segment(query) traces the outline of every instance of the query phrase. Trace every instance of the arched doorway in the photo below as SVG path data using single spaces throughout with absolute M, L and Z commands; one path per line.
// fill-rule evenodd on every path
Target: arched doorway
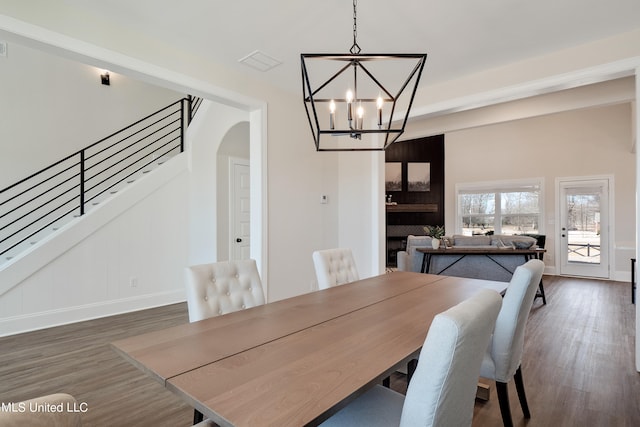
M 232 127 L 224 136 L 217 151 L 217 185 L 217 251 L 219 260 L 238 259 L 246 259 L 250 257 L 249 251 L 250 247 L 250 184 L 249 180 L 250 164 L 250 135 L 249 122 L 240 122 Z

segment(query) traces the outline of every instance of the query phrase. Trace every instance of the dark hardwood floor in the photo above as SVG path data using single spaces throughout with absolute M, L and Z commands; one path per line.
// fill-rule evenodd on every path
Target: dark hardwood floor
M 73 395 L 80 402 L 86 402 L 89 410 L 82 415 L 83 426 L 189 426 L 193 416 L 193 410 L 161 385 L 134 367 L 111 349 L 110 343 L 119 339 L 188 322 L 186 303 L 131 313 L 2 338 L 0 338 L 0 402 L 17 401 L 55 392 L 65 392 Z
M 640 375 L 635 369 L 635 305 L 631 304 L 630 283 L 550 277 L 544 280 L 548 304 L 544 306 L 539 298 L 535 301 L 527 326 L 522 369 L 532 418 L 525 422 L 512 383 L 509 388 L 514 426 L 640 426 Z M 476 404 L 473 426 L 500 426 L 500 418 L 497 397 L 493 386 L 491 400 L 484 404 Z
M 528 323 L 522 367 L 532 418 L 525 422 L 512 383 L 509 387 L 514 424 L 518 426 L 640 426 L 640 374 L 635 371 L 634 357 L 635 335 L 635 306 L 631 304 L 629 283 L 552 277 L 544 277 L 548 303 L 545 307 L 539 298 L 535 301 Z M 0 402 L 16 401 L 56 392 L 67 392 L 88 405 L 88 411 L 82 415 L 84 426 L 190 426 L 193 410 L 171 393 L 120 357 L 110 348 L 109 343 L 118 339 L 188 322 L 185 303 L 170 306 L 48 329 L 0 339 Z M 473 427 L 502 425 L 495 389 L 492 385 L 490 401 L 476 402 Z M 391 387 L 402 392 L 407 388 L 403 374 L 394 374 Z

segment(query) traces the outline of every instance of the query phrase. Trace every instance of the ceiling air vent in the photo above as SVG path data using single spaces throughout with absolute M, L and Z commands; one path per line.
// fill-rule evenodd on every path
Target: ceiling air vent
M 237 61 L 260 71 L 265 72 L 281 64 L 282 62 L 258 50 L 257 50 L 242 58 Z

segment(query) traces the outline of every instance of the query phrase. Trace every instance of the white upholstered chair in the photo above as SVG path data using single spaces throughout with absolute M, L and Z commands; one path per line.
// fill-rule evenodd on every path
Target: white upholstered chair
M 347 248 L 336 248 L 316 251 L 312 254 L 319 289 L 326 289 L 335 286 L 359 280 L 359 276 L 351 250 Z
M 187 302 L 190 322 L 196 321 L 263 304 L 265 300 L 261 282 L 255 260 L 238 260 L 236 261 L 224 261 L 187 267 L 185 271 Z
M 405 396 L 381 386 L 375 386 L 320 425 L 325 427 L 346 426 L 388 427 L 395 426 L 409 427 L 418 426 L 422 427 L 433 426 L 454 427 L 471 425 L 480 364 L 501 307 L 502 299 L 497 292 L 483 288 L 474 296 L 435 317 L 430 327 L 421 352 L 417 368 Z
M 531 260 L 516 268 L 505 294 L 502 306 L 490 344 L 481 365 L 480 376 L 495 381 L 504 427 L 513 426 L 508 396 L 507 384 L 513 377 L 525 418 L 530 418 L 530 413 L 527 402 L 522 378 L 521 365 L 523 351 L 525 326 L 544 270 L 544 262 L 537 260 Z
M 65 393 L 57 393 L 39 397 L 21 402 L 16 402 L 13 406 L 15 410 L 4 410 L 0 411 L 0 426 L 5 427 L 79 427 L 82 425 L 81 420 L 81 412 L 84 408 L 77 401 L 73 396 Z M 60 412 L 48 410 L 37 411 L 36 408 L 41 407 L 40 405 L 45 408 L 54 405 L 57 409 L 60 404 L 63 410 Z
M 265 300 L 260 278 L 255 260 L 248 260 L 225 261 L 189 266 L 185 270 L 186 295 L 190 322 L 193 322 L 264 304 Z M 194 424 L 198 423 L 203 421 L 203 415 L 198 411 L 194 409 Z

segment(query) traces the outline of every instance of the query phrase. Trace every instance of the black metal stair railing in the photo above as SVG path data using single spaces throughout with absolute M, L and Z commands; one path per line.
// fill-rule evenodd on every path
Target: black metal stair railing
M 47 233 L 55 229 L 67 219 L 83 215 L 103 198 L 117 191 L 118 186 L 131 182 L 140 174 L 148 172 L 154 164 L 160 164 L 170 157 L 184 151 L 184 139 L 185 131 L 201 104 L 202 99 L 189 96 L 171 104 L 61 160 L 5 188 L 0 191 L 0 256 L 10 258 L 9 253 L 16 248 L 34 243 Z

